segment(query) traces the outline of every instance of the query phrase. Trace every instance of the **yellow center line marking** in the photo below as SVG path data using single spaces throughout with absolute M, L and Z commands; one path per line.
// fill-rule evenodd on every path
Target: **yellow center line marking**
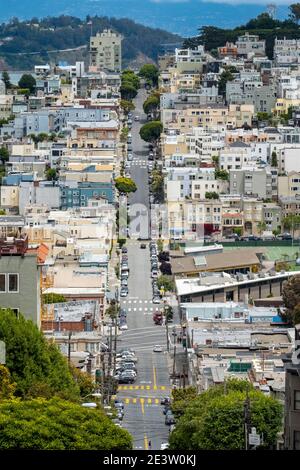
M 144 435 L 144 449 L 147 450 L 148 450 L 148 439 L 146 435 Z
M 153 368 L 153 389 L 155 390 L 157 389 L 156 374 L 156 370 L 154 365 Z

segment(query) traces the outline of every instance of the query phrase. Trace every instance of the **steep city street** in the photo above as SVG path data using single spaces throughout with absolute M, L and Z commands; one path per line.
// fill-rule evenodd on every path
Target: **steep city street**
M 125 298 L 121 298 L 121 308 L 127 309 L 127 318 L 128 330 L 119 335 L 118 349 L 132 348 L 138 357 L 137 369 L 138 373 L 136 382 L 132 385 L 120 385 L 117 397 L 125 403 L 125 412 L 123 425 L 133 436 L 135 449 L 149 449 L 149 441 L 151 441 L 151 449 L 160 449 L 160 443 L 168 441 L 169 428 L 165 425 L 160 398 L 170 395 L 170 385 L 167 361 L 167 351 L 166 330 L 165 326 L 154 325 L 152 318 L 153 311 L 162 306 L 152 304 L 152 296 L 150 258 L 148 243 L 146 249 L 140 249 L 141 242 L 135 239 L 129 239 L 126 244 L 128 251 L 129 277 L 128 285 L 130 294 Z M 133 114 L 140 117 L 139 121 L 133 121 L 132 133 L 133 149 L 133 159 L 130 170 L 131 176 L 136 183 L 138 189 L 129 199 L 129 214 L 135 213 L 139 203 L 148 209 L 149 205 L 149 199 L 147 163 L 148 146 L 140 139 L 139 130 L 145 118 L 142 107 L 143 102 L 146 98 L 145 90 L 141 90 L 135 101 L 136 110 Z M 159 353 L 152 351 L 155 345 L 163 345 L 163 352 Z

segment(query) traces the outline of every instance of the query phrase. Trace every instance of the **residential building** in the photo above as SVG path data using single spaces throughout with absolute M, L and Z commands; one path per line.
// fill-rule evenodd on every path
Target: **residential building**
M 101 33 L 98 33 L 90 38 L 90 65 L 94 67 L 96 66 L 101 70 L 107 70 L 113 72 L 120 72 L 122 68 L 122 53 L 121 49 L 122 37 L 120 34 L 116 33 L 111 30 L 105 30 Z
M 300 325 L 295 325 L 295 350 L 284 359 L 286 375 L 285 386 L 285 398 L 284 421 L 284 449 L 289 450 L 300 450 L 300 363 L 299 359 L 300 351 Z
M 236 42 L 237 50 L 237 54 L 244 57 L 253 56 L 265 56 L 265 40 L 260 40 L 258 35 L 252 35 L 247 32 L 243 36 L 239 36 Z
M 38 256 L 38 250 L 30 250 L 28 247 L 28 240 L 27 236 L 21 235 L 0 239 L 0 304 L 2 308 L 10 308 L 17 314 L 22 313 L 26 319 L 31 319 L 39 328 L 40 324 L 40 262 Z

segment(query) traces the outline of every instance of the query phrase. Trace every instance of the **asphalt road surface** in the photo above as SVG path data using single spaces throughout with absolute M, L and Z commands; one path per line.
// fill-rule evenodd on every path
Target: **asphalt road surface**
M 152 303 L 152 293 L 149 246 L 145 249 L 140 248 L 141 242 L 132 238 L 127 240 L 129 272 L 129 278 L 128 283 L 129 293 L 126 298 L 121 298 L 121 307 L 127 309 L 127 318 L 128 330 L 122 332 L 118 339 L 118 350 L 128 348 L 135 350 L 138 358 L 137 368 L 138 372 L 136 382 L 131 385 L 120 385 L 117 396 L 125 402 L 125 412 L 122 426 L 133 435 L 135 449 L 160 450 L 161 442 L 167 442 L 169 433 L 169 427 L 165 425 L 160 398 L 170 395 L 170 385 L 167 361 L 167 352 L 166 327 L 154 325 L 152 318 L 153 311 L 161 306 Z M 133 158 L 130 169 L 131 176 L 137 185 L 137 191 L 129 197 L 129 214 L 137 212 L 140 205 L 141 211 L 149 208 L 149 194 L 147 165 L 148 145 L 140 139 L 139 130 L 142 124 L 146 122 L 142 107 L 147 95 L 144 89 L 140 91 L 135 101 L 136 110 L 132 114 L 141 118 L 138 122 L 133 119 L 132 134 Z M 163 346 L 164 351 L 160 353 L 153 352 L 153 347 L 158 344 Z M 145 233 L 139 233 L 138 223 L 135 229 L 139 236 Z M 151 447 L 148 446 L 151 440 Z

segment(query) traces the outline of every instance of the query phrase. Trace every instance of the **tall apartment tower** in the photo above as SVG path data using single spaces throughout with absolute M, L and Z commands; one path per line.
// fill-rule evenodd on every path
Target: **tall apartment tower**
M 121 56 L 121 43 L 123 39 L 121 35 L 110 30 L 105 30 L 101 33 L 98 33 L 90 38 L 90 66 L 97 67 L 102 70 L 107 70 L 113 72 L 121 72 L 122 57 Z

